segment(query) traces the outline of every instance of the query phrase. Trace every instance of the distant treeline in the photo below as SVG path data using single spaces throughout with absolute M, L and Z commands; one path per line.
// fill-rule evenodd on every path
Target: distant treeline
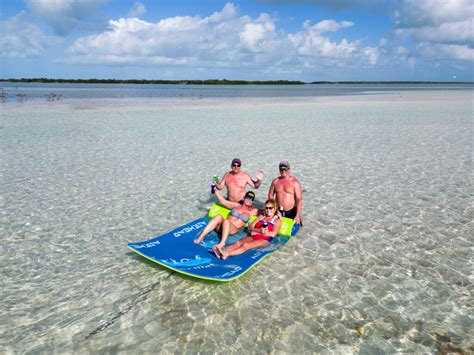
M 233 80 L 219 79 L 197 80 L 156 80 L 134 79 L 121 80 L 119 79 L 62 79 L 40 78 L 29 78 L 13 79 L 0 79 L 0 82 L 11 82 L 34 83 L 75 83 L 98 84 L 164 84 L 199 85 L 303 85 L 306 83 L 299 81 L 278 80 L 266 81 L 255 81 Z
M 316 81 L 309 83 L 312 84 L 473 84 L 473 82 L 449 82 L 429 81 Z
M 301 81 L 277 80 L 263 81 L 254 81 L 236 80 L 218 79 L 196 80 L 156 80 L 134 79 L 128 79 L 124 80 L 118 79 L 63 79 L 41 78 L 25 78 L 17 79 L 12 78 L 8 79 L 0 79 L 0 82 L 42 83 L 75 83 L 98 84 L 170 84 L 193 85 L 294 85 L 317 84 L 349 84 L 353 85 L 360 84 L 474 84 L 473 82 L 460 82 L 414 81 L 315 81 L 310 83 L 306 83 Z

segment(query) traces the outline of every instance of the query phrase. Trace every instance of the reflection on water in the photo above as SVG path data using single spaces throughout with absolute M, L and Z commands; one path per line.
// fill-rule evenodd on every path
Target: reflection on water
M 0 118 L 0 135 L 2 179 L 0 186 L 0 231 L 2 238 L 2 329 L 0 335 L 0 352 L 132 351 L 165 352 L 265 352 L 302 353 L 326 351 L 344 353 L 443 352 L 472 351 L 472 232 L 472 106 L 469 100 L 455 98 L 443 100 L 325 102 L 285 105 L 172 106 L 156 109 L 89 110 L 45 109 L 37 111 L 6 111 Z M 208 182 L 214 174 L 223 175 L 235 155 L 243 159 L 243 168 L 255 176 L 260 167 L 267 172 L 256 199 L 263 202 L 280 160 L 289 159 L 304 188 L 304 227 L 293 240 L 238 280 L 223 284 L 197 280 L 168 271 L 126 250 L 128 242 L 148 239 L 203 215 L 211 203 Z

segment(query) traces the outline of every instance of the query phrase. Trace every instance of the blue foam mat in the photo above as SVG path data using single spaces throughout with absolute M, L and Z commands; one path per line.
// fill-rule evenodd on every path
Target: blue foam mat
M 218 281 L 230 281 L 242 276 L 263 259 L 277 250 L 287 242 L 290 238 L 280 236 L 274 237 L 270 245 L 248 251 L 240 255 L 228 257 L 225 261 L 215 256 L 211 248 L 220 241 L 217 233 L 213 232 L 206 236 L 200 244 L 195 244 L 193 241 L 207 224 L 210 218 L 200 218 L 162 235 L 146 241 L 127 244 L 130 249 L 144 257 L 165 267 L 186 275 L 202 279 Z M 244 231 L 239 234 L 229 237 L 227 244 L 228 245 L 247 235 Z

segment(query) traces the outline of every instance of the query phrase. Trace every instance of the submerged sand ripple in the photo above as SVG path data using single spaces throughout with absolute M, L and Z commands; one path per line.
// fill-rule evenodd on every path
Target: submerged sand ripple
M 10 108 L 0 118 L 1 175 L 0 194 L 0 233 L 2 237 L 2 269 L 0 350 L 6 352 L 48 351 L 117 352 L 272 352 L 295 353 L 322 352 L 401 352 L 472 351 L 472 249 L 473 245 L 472 168 L 472 108 L 471 93 L 445 93 L 442 100 L 434 99 L 439 92 L 432 95 L 403 93 L 404 97 L 370 96 L 272 102 L 247 100 L 168 105 L 162 104 L 115 108 L 104 105 L 80 110 L 67 104 L 37 109 Z M 245 169 L 254 175 L 263 167 L 267 174 L 256 199 L 264 201 L 272 177 L 277 175 L 277 162 L 286 157 L 304 186 L 304 230 L 281 251 L 268 258 L 245 277 L 226 285 L 197 281 L 164 270 L 128 252 L 125 244 L 158 235 L 203 214 L 210 203 L 208 181 L 215 173 L 223 174 L 234 155 L 243 159 Z

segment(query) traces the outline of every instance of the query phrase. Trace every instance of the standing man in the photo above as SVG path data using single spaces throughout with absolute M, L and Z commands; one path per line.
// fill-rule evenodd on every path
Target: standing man
M 231 171 L 225 173 L 222 179 L 219 183 L 216 183 L 216 188 L 221 191 L 225 186 L 227 189 L 227 199 L 234 202 L 238 202 L 244 200 L 246 192 L 246 186 L 248 185 L 256 189 L 260 186 L 264 175 L 264 171 L 260 169 L 257 175 L 257 179 L 253 180 L 247 172 L 241 171 L 241 160 L 237 158 L 233 158 L 231 165 Z
M 298 179 L 292 176 L 291 177 L 290 165 L 287 160 L 282 160 L 279 165 L 280 176 L 273 180 L 268 193 L 268 199 L 275 199 L 284 217 L 293 218 L 295 222 L 300 224 L 302 207 L 302 188 Z

